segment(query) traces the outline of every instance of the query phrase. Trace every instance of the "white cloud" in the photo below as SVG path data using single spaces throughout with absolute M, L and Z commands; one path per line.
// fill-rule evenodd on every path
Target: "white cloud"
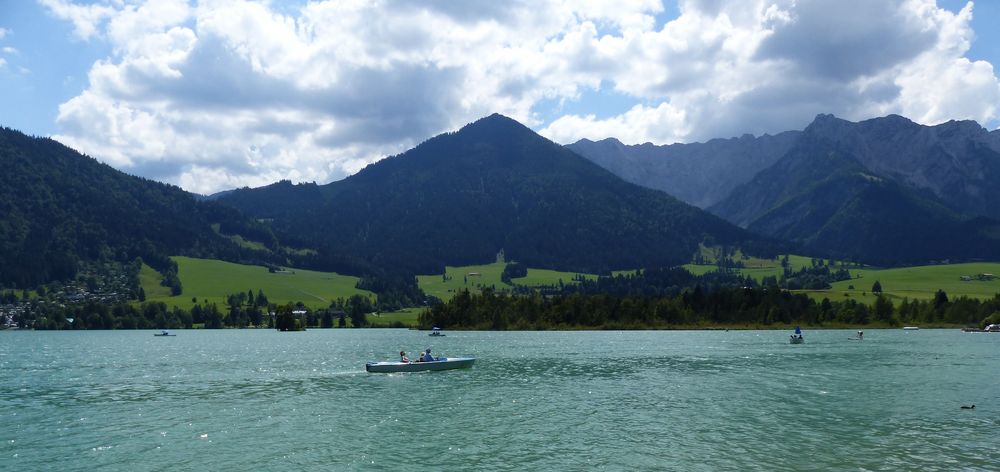
M 116 8 L 109 4 L 96 4 L 82 5 L 76 4 L 69 0 L 37 0 L 55 17 L 72 22 L 74 26 L 74 33 L 77 38 L 86 40 L 98 34 L 100 29 L 105 21 L 117 12 Z
M 110 0 L 81 6 L 66 0 L 41 0 L 53 15 L 73 23 L 76 37 L 107 41 L 114 53 L 90 67 L 88 89 L 60 106 L 57 139 L 126 170 L 205 193 L 241 185 L 261 185 L 281 178 L 325 182 L 356 171 L 366 164 L 494 111 L 510 115 L 560 142 L 615 136 L 627 142 L 671 142 L 800 128 L 818 113 L 832 112 L 851 119 L 897 112 L 929 123 L 954 118 L 994 119 L 997 115 L 997 80 L 990 64 L 963 58 L 972 38 L 969 7 L 956 15 L 937 8 L 931 0 L 866 1 L 718 0 L 711 2 L 681 1 L 679 18 L 658 27 L 654 18 L 664 7 L 656 0 L 447 1 L 353 0 L 308 2 L 298 10 L 277 9 L 268 1 L 235 0 L 169 1 Z M 546 124 L 540 103 L 576 101 L 588 91 L 611 90 L 636 102 L 619 116 L 565 115 Z
M 10 33 L 10 30 L 2 27 L 0 27 L 0 39 L 4 39 L 6 36 L 6 35 Z
M 929 125 L 953 119 L 974 119 L 984 123 L 998 119 L 1000 87 L 991 63 L 964 58 L 974 34 L 970 27 L 972 3 L 956 14 L 937 7 L 933 0 L 902 0 L 875 2 L 861 0 L 798 1 L 724 0 L 713 2 L 681 2 L 681 16 L 658 31 L 642 31 L 624 49 L 636 51 L 630 66 L 608 79 L 620 91 L 645 100 L 640 114 L 633 110 L 602 120 L 577 116 L 561 116 L 541 132 L 563 143 L 584 137 L 594 139 L 623 134 L 629 142 L 655 142 L 688 141 L 803 128 L 817 113 L 833 113 L 849 119 L 863 119 L 895 112 Z M 675 113 L 664 114 L 648 113 L 666 106 L 685 112 L 679 124 Z
M 6 63 L 6 60 L 2 58 L 0 58 L 0 68 L 1 68 L 5 67 Z
M 19 52 L 16 48 L 7 46 L 9 47 L 3 47 L 2 50 L 5 54 L 14 55 L 19 54 Z

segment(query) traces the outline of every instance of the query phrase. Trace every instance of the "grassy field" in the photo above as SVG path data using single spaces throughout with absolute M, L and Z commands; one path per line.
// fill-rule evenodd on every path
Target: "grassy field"
M 460 289 L 467 289 L 472 291 L 490 287 L 494 287 L 498 290 L 509 286 L 501 281 L 501 275 L 506 264 L 499 262 L 493 264 L 456 267 L 447 266 L 445 275 L 421 275 L 417 277 L 419 287 L 427 294 L 445 301 L 450 300 Z M 539 269 L 528 269 L 527 277 L 511 279 L 513 283 L 520 285 L 534 286 L 557 285 L 561 279 L 564 283 L 571 283 L 576 273 Z M 595 275 L 584 274 L 589 278 L 596 278 Z
M 855 299 L 862 302 L 873 303 L 876 297 L 871 292 L 872 286 L 877 279 L 883 287 L 883 294 L 895 300 L 906 298 L 923 300 L 932 299 L 938 289 L 942 289 L 952 298 L 964 295 L 975 298 L 990 298 L 1000 291 L 1000 278 L 989 281 L 976 280 L 976 274 L 988 273 L 1000 275 L 1000 263 L 969 263 L 965 264 L 935 265 L 885 269 L 869 267 L 849 269 L 854 279 L 834 283 L 830 290 L 808 290 L 800 291 L 817 300 L 828 298 L 832 300 Z M 782 270 L 779 259 L 770 260 L 750 258 L 742 261 L 746 267 L 738 271 L 759 281 L 768 276 L 780 277 Z M 811 266 L 812 259 L 804 256 L 790 255 L 789 262 L 793 270 Z M 688 264 L 682 267 L 697 275 L 717 269 L 715 265 L 702 265 Z M 961 281 L 960 276 L 972 276 L 972 281 Z
M 402 310 L 394 312 L 388 312 L 370 315 L 366 317 L 370 325 L 374 327 L 388 327 L 393 325 L 393 323 L 398 322 L 408 326 L 416 326 L 419 315 L 425 308 L 407 308 Z
M 139 277 L 140 285 L 146 294 L 147 300 L 156 299 L 160 299 L 170 297 L 170 288 L 160 285 L 162 278 L 160 274 L 148 265 L 143 264 L 140 271 Z
M 975 275 L 986 273 L 1000 275 L 1000 263 L 967 263 L 963 264 L 935 265 L 885 269 L 860 269 L 851 271 L 855 278 L 850 280 L 835 282 L 830 290 L 818 291 L 806 291 L 812 298 L 821 299 L 825 297 L 835 300 L 850 298 L 871 303 L 875 299 L 870 290 L 875 281 L 879 281 L 883 290 L 883 294 L 899 301 L 903 298 L 927 300 L 933 298 L 937 290 L 944 290 L 951 300 L 963 295 L 980 299 L 991 298 L 1000 291 L 1000 279 L 995 278 L 991 281 L 977 281 Z M 962 281 L 960 276 L 972 276 L 972 281 Z
M 752 257 L 742 260 L 744 268 L 739 270 L 740 273 L 750 276 L 759 281 L 765 277 L 772 276 L 779 278 L 783 272 L 780 259 L 762 259 Z M 789 255 L 789 264 L 794 272 L 804 267 L 810 267 L 812 263 L 812 258 L 803 256 L 793 255 Z M 702 275 L 706 273 L 717 269 L 716 264 L 704 264 L 700 265 L 692 264 L 686 264 L 683 267 L 695 275 Z
M 330 272 L 320 272 L 288 268 L 284 273 L 270 273 L 265 267 L 236 264 L 215 260 L 173 257 L 178 264 L 178 272 L 184 292 L 179 296 L 171 297 L 167 288 L 159 285 L 160 275 L 145 266 L 139 276 L 148 301 L 162 301 L 168 305 L 189 309 L 194 305 L 193 296 L 200 302 L 208 301 L 223 305 L 227 295 L 252 290 L 256 296 L 258 290 L 262 290 L 270 302 L 281 304 L 300 301 L 312 308 L 327 308 L 334 299 L 359 294 L 375 297 L 373 293 L 355 288 L 358 278 L 340 275 Z

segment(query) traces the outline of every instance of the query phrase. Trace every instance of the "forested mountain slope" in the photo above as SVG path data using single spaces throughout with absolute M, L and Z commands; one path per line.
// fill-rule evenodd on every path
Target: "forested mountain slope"
M 489 262 L 500 252 L 529 266 L 588 272 L 603 272 L 613 269 L 673 265 L 687 262 L 702 241 L 743 245 L 752 251 L 773 249 L 775 245 L 659 191 L 628 183 L 580 156 L 540 136 L 508 117 L 493 115 L 466 126 L 456 132 L 439 135 L 402 154 L 374 163 L 351 177 L 322 186 L 280 184 L 254 189 L 243 189 L 221 196 L 219 200 L 257 217 L 272 218 L 273 229 L 284 239 L 322 248 L 325 254 L 356 255 L 379 267 L 398 267 L 421 273 L 440 273 L 445 266 Z M 260 201 L 276 203 L 259 210 Z M 324 197 L 321 202 L 314 197 L 317 191 Z
M 224 231 L 243 234 L 257 240 L 274 239 L 269 230 L 225 206 L 195 201 L 192 195 L 176 187 L 125 174 L 50 139 L 31 137 L 9 128 L 0 128 L 0 235 L 0 285 L 25 287 L 74 277 L 81 263 L 92 261 L 130 261 L 138 256 L 161 271 L 170 265 L 168 255 L 186 255 L 234 260 L 260 260 L 268 255 L 240 247 L 211 229 L 214 223 Z

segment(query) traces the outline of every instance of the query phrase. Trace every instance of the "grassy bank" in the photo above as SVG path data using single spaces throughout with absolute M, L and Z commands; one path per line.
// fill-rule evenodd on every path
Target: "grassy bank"
M 300 301 L 311 308 L 327 308 L 333 300 L 359 294 L 374 297 L 371 292 L 354 288 L 359 278 L 328 272 L 322 272 L 288 268 L 284 272 L 270 273 L 266 267 L 237 264 L 222 261 L 184 257 L 172 257 L 178 263 L 178 272 L 184 292 L 178 296 L 171 296 L 168 288 L 159 285 L 160 275 L 145 266 L 139 276 L 148 301 L 159 301 L 188 310 L 195 304 L 194 299 L 201 303 L 208 302 L 223 305 L 227 295 L 252 290 L 255 296 L 261 289 L 271 303 L 283 304 Z

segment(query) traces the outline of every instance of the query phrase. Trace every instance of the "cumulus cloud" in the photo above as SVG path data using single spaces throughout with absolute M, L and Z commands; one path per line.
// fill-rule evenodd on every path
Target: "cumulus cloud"
M 801 128 L 820 112 L 858 120 L 895 112 L 929 125 L 953 119 L 974 119 L 984 123 L 997 119 L 1000 88 L 991 63 L 964 58 L 974 36 L 971 26 L 972 2 L 956 14 L 938 7 L 933 0 L 903 0 L 876 2 L 861 0 L 810 1 L 721 0 L 713 2 L 681 1 L 681 15 L 660 29 L 636 33 L 622 51 L 635 51 L 631 65 L 610 78 L 618 90 L 644 100 L 644 104 L 603 120 L 588 116 L 561 116 L 541 131 L 558 142 L 569 142 L 585 137 L 593 139 L 621 135 L 628 142 L 670 143 Z
M 116 13 L 116 8 L 110 5 L 95 4 L 83 5 L 74 3 L 70 0 L 38 0 L 55 17 L 73 22 L 74 28 L 74 34 L 77 38 L 86 40 L 98 34 L 104 22 Z
M 380 158 L 404 150 L 429 137 L 493 112 L 508 114 L 560 142 L 616 136 L 624 141 L 665 143 L 800 128 L 819 112 L 857 119 L 895 112 L 928 124 L 953 118 L 996 119 L 1000 92 L 992 65 L 963 57 L 972 42 L 971 4 L 956 15 L 937 7 L 933 0 L 813 0 L 748 0 L 680 1 L 680 16 L 661 25 L 656 18 L 665 8 L 658 0 L 445 1 L 359 0 L 309 2 L 296 9 L 278 9 L 264 0 L 110 0 L 82 5 L 66 0 L 40 0 L 54 16 L 71 21 L 77 38 L 107 42 L 112 53 L 90 67 L 88 88 L 59 107 L 57 139 L 126 170 L 202 192 L 287 179 L 324 182 L 343 177 Z M 631 98 L 635 105 L 615 116 L 566 115 L 544 122 L 544 103 L 576 101 L 585 94 L 607 92 Z
M 182 185 L 191 191 L 210 192 L 238 185 L 258 185 L 282 178 L 323 182 L 345 176 L 378 159 L 402 151 L 431 136 L 497 111 L 537 126 L 540 122 L 533 107 L 544 98 L 578 96 L 582 89 L 599 87 L 602 71 L 619 61 L 601 52 L 601 42 L 615 38 L 598 36 L 597 31 L 650 27 L 662 4 L 641 0 L 624 9 L 609 1 L 499 2 L 320 1 L 307 3 L 295 12 L 278 11 L 267 2 L 232 0 L 123 2 L 119 0 L 79 6 L 66 0 L 43 0 L 53 15 L 73 22 L 76 37 L 108 42 L 113 54 L 90 67 L 87 89 L 60 106 L 56 139 L 129 171 Z

